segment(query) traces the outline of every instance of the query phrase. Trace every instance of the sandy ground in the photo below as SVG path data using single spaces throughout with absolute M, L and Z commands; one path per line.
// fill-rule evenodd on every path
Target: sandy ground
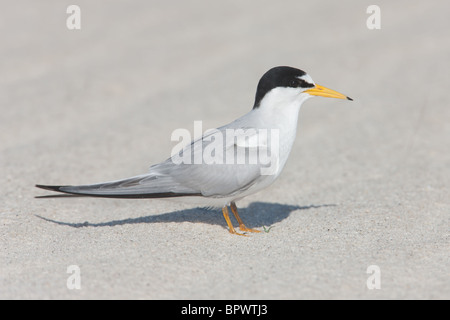
M 104 298 L 184 299 L 450 299 L 449 255 L 450 171 L 450 30 L 448 2 L 377 1 L 381 9 L 381 30 L 369 30 L 366 25 L 368 1 L 230 1 L 213 4 L 209 1 L 112 1 L 80 1 L 82 30 L 68 30 L 66 25 L 68 1 L 2 1 L 0 16 L 1 39 L 0 46 L 0 299 L 85 299 Z M 150 165 L 166 159 L 176 143 L 169 139 L 174 128 L 193 129 L 194 120 L 202 120 L 204 130 L 222 125 L 246 113 L 252 106 L 257 81 L 268 68 L 284 64 L 304 69 L 318 83 L 352 96 L 354 102 L 319 98 L 306 102 L 300 113 L 298 136 L 286 168 L 277 182 L 268 189 L 238 202 L 242 216 L 249 227 L 270 231 L 245 237 L 230 235 L 220 211 L 209 211 L 178 202 L 158 200 L 124 200 L 81 198 L 34 198 L 50 193 L 33 187 L 37 184 L 83 184 L 117 179 L 146 172 Z M 66 282 L 78 274 L 66 272 L 71 264 L 79 267 L 81 289 L 69 289 Z M 368 277 L 380 275 L 380 289 L 368 289 Z M 370 265 L 379 266 L 380 274 L 367 274 Z

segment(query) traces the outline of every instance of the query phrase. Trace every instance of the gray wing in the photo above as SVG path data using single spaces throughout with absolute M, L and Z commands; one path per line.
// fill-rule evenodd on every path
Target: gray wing
M 149 173 L 121 180 L 89 185 L 73 186 L 52 186 L 36 185 L 40 188 L 67 193 L 101 197 L 130 198 L 154 198 L 188 196 L 225 197 L 232 196 L 249 188 L 263 177 L 260 170 L 268 165 L 259 163 L 257 158 L 260 151 L 268 148 L 264 139 L 259 139 L 258 132 L 250 127 L 236 133 L 234 139 L 226 139 L 226 128 L 223 127 L 210 132 L 187 146 L 181 151 L 165 161 L 150 167 Z M 219 141 L 221 135 L 223 141 Z
M 177 184 L 195 190 L 205 196 L 214 197 L 229 197 L 246 190 L 265 177 L 262 170 L 270 165 L 267 161 L 262 161 L 261 154 L 270 154 L 270 150 L 267 142 L 269 137 L 254 128 L 249 127 L 236 129 L 231 129 L 229 125 L 218 129 L 211 130 L 202 137 L 184 148 L 180 153 L 174 155 L 164 162 L 151 167 L 149 172 L 156 171 L 172 177 Z

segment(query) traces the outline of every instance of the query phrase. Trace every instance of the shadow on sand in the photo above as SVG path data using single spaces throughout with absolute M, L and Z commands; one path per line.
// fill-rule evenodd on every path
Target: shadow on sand
M 115 220 L 97 223 L 93 223 L 87 222 L 77 223 L 58 221 L 40 216 L 36 215 L 40 219 L 60 225 L 68 226 L 76 228 L 87 227 L 109 227 L 129 224 L 148 223 L 190 222 L 195 223 L 206 223 L 226 227 L 226 223 L 223 217 L 220 209 L 194 208 L 153 215 L 136 218 L 132 218 L 120 220 Z M 254 228 L 272 225 L 283 220 L 289 216 L 293 211 L 314 209 L 324 207 L 336 206 L 334 204 L 312 205 L 305 206 L 278 204 L 279 203 L 255 202 L 244 208 L 239 208 L 239 213 L 247 227 Z

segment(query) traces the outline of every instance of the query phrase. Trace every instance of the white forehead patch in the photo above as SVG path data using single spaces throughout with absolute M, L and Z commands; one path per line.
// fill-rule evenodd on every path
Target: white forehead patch
M 298 77 L 300 79 L 305 81 L 306 82 L 311 84 L 315 86 L 315 82 L 312 79 L 308 74 L 305 74 L 305 75 Z

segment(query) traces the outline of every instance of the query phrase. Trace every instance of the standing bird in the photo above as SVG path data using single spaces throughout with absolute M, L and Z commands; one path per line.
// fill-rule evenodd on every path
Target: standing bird
M 230 220 L 228 209 L 228 205 L 239 224 L 240 230 L 244 232 L 261 232 L 247 227 L 239 216 L 235 202 L 272 184 L 280 174 L 287 160 L 295 140 L 299 111 L 302 103 L 314 96 L 318 96 L 352 100 L 352 99 L 340 93 L 316 84 L 308 74 L 301 70 L 285 66 L 279 66 L 271 69 L 264 74 L 258 84 L 253 109 L 243 116 L 226 125 L 205 133 L 202 137 L 192 142 L 163 162 L 151 166 L 148 173 L 120 180 L 95 184 L 74 186 L 66 185 L 53 186 L 45 185 L 35 185 L 39 188 L 70 194 L 97 197 L 124 198 L 166 198 L 183 197 L 204 206 L 221 208 L 230 233 L 242 235 L 235 230 Z

